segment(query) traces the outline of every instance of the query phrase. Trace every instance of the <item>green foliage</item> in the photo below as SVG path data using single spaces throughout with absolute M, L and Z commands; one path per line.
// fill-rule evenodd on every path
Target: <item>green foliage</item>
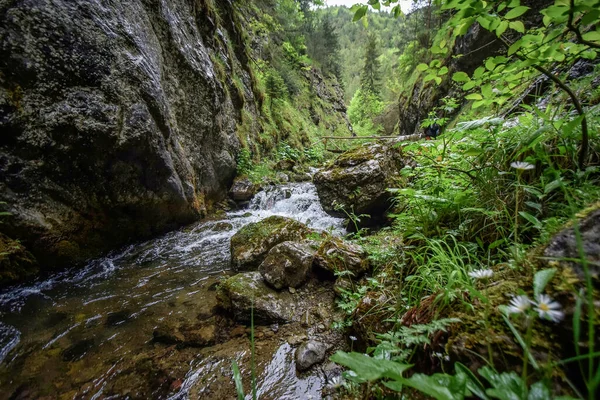
M 236 162 L 237 164 L 237 175 L 244 175 L 249 173 L 253 169 L 253 164 L 250 151 L 246 148 L 242 148 L 238 154 Z

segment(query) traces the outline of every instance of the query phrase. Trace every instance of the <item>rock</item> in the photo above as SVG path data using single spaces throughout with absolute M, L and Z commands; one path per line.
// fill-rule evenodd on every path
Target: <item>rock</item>
M 366 254 L 360 246 L 346 242 L 336 237 L 330 237 L 322 242 L 315 256 L 314 262 L 316 266 L 332 273 L 343 271 L 349 271 L 353 273 L 356 278 L 368 271 L 369 265 Z
M 292 321 L 295 313 L 295 303 L 292 298 L 291 294 L 285 291 L 279 292 L 267 286 L 259 272 L 246 272 L 234 276 L 225 281 L 221 288 L 222 292 L 220 297 L 222 306 L 227 309 L 232 313 L 235 320 L 244 323 L 249 323 L 251 318 L 251 309 L 253 308 L 255 322 L 260 322 L 268 324 L 279 322 L 284 323 Z
M 0 286 L 6 285 L 33 276 L 38 270 L 38 265 L 34 256 L 30 253 L 18 242 L 11 239 L 5 235 L 0 233 Z
M 292 171 L 297 163 L 293 160 L 289 159 L 284 159 L 279 161 L 278 161 L 275 166 L 275 170 L 280 171 Z
M 154 341 L 166 344 L 174 344 L 193 347 L 203 347 L 212 345 L 216 342 L 217 328 L 216 320 L 214 317 L 197 324 L 189 325 L 188 323 L 180 326 L 179 322 L 167 321 L 160 324 L 153 332 L 153 337 Z
M 127 242 L 158 234 L 198 219 L 214 204 L 225 197 L 236 172 L 235 156 L 240 147 L 237 131 L 242 109 L 253 119 L 258 115 L 243 30 L 234 21 L 233 2 L 219 2 L 217 19 L 213 9 L 184 0 L 137 0 L 104 2 L 83 0 L 30 0 L 3 2 L 0 8 L 0 128 L 3 137 L 0 146 L 0 199 L 11 213 L 0 227 L 0 231 L 22 242 L 48 268 L 59 264 L 81 261 Z M 215 58 L 227 72 L 228 78 L 220 77 Z M 248 132 L 249 137 L 259 130 L 257 125 Z
M 278 172 L 275 177 L 277 181 L 283 184 L 288 183 L 290 179 L 289 180 L 289 176 L 286 173 L 282 172 Z
M 259 271 L 267 283 L 278 290 L 286 287 L 297 288 L 305 282 L 311 269 L 315 251 L 308 243 L 304 243 L 288 241 L 279 244 L 272 248 L 263 262 L 259 265 Z
M 346 212 L 358 215 L 367 214 L 375 221 L 382 218 L 389 206 L 390 194 L 387 189 L 402 186 L 399 171 L 407 163 L 403 159 L 399 150 L 391 146 L 384 146 L 380 144 L 374 144 L 369 146 L 359 147 L 342 154 L 330 165 L 315 174 L 313 179 L 322 205 L 324 210 L 331 215 L 341 217 L 347 216 L 339 207 L 343 208 Z
M 215 319 L 211 318 L 210 320 L 204 321 L 201 325 L 197 326 L 183 328 L 182 331 L 184 338 L 184 344 L 188 346 L 195 347 L 203 347 L 212 345 L 216 342 L 217 328 Z
M 299 372 L 305 371 L 314 365 L 324 361 L 327 350 L 327 345 L 317 341 L 311 340 L 304 343 L 298 347 L 295 354 L 296 362 L 296 367 Z
M 185 339 L 184 335 L 180 332 L 178 328 L 172 326 L 167 324 L 162 324 L 153 330 L 153 337 L 154 341 L 167 344 L 177 344 L 184 343 Z
M 596 288 L 600 286 L 600 205 L 599 203 L 586 216 L 580 219 L 578 223 L 581 236 L 581 244 L 585 253 L 588 263 L 588 267 Z M 544 257 L 553 258 L 557 260 L 551 260 L 547 263 L 551 266 L 571 267 L 583 282 L 585 278 L 585 273 L 581 262 L 559 260 L 561 258 L 580 259 L 575 232 L 573 227 L 569 227 L 564 229 L 553 237 L 544 251 Z
M 232 265 L 235 270 L 249 270 L 258 267 L 266 257 L 269 251 L 276 245 L 285 241 L 297 241 L 303 239 L 312 231 L 303 224 L 292 219 L 278 216 L 272 216 L 258 222 L 246 225 L 242 228 L 232 237 L 231 242 Z
M 229 195 L 233 200 L 238 201 L 247 201 L 251 199 L 255 195 L 258 190 L 258 186 L 252 183 L 248 177 L 236 177 L 229 191 Z

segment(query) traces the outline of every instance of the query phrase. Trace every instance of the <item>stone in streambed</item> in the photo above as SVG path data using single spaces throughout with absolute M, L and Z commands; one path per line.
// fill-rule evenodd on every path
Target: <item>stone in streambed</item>
M 277 289 L 282 289 L 287 287 L 296 288 L 303 284 L 306 280 L 311 269 L 315 251 L 310 243 L 306 243 L 287 241 L 277 245 L 270 250 L 266 258 L 259 267 L 259 271 L 268 284 Z
M 298 347 L 295 354 L 296 362 L 296 366 L 297 370 L 301 372 L 307 370 L 314 365 L 324 361 L 327 350 L 328 345 L 317 341 L 311 340 L 304 343 Z
M 255 195 L 258 190 L 258 186 L 252 183 L 248 177 L 236 177 L 229 191 L 230 197 L 235 201 L 247 201 L 251 199 Z
M 237 322 L 250 323 L 251 314 L 253 309 L 255 322 L 258 321 L 266 323 L 280 322 L 285 323 L 294 320 L 296 305 L 292 295 L 286 291 L 279 292 L 266 285 L 260 272 L 246 272 L 234 276 L 228 279 L 222 284 L 219 298 L 222 306 L 230 311 Z
M 249 270 L 256 269 L 266 257 L 269 251 L 278 244 L 287 241 L 296 241 L 304 239 L 311 231 L 308 227 L 301 223 L 292 219 L 279 216 L 272 216 L 258 222 L 249 224 L 240 229 L 231 239 L 232 267 L 237 270 Z

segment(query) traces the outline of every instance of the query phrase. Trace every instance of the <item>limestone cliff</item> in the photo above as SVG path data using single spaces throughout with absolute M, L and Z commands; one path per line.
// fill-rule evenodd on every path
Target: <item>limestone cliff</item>
M 216 202 L 224 198 L 235 174 L 240 141 L 236 131 L 243 117 L 258 118 L 260 107 L 246 43 L 247 37 L 238 9 L 241 5 L 232 1 L 182 0 L 2 0 L 0 4 L 0 200 L 0 210 L 12 213 L 0 221 L 0 231 L 24 244 L 44 267 L 85 259 L 129 241 L 150 236 L 198 219 Z M 261 126 L 253 124 L 252 131 L 257 132 Z

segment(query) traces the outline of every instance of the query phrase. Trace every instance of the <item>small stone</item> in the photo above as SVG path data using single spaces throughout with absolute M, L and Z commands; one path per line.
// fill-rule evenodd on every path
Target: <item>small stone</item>
M 317 327 L 317 328 L 319 332 L 323 332 L 327 329 L 326 328 L 324 324 L 319 324 Z
M 292 287 L 290 287 L 288 288 L 290 293 L 293 294 L 297 293 L 296 292 L 296 289 Z
M 287 341 L 291 346 L 295 346 L 301 343 L 307 339 L 307 336 L 305 335 L 296 335 L 289 337 Z
M 314 365 L 322 362 L 325 358 L 327 347 L 324 343 L 312 340 L 304 343 L 296 350 L 295 359 L 296 357 L 296 367 L 298 371 L 304 371 L 308 369 Z

